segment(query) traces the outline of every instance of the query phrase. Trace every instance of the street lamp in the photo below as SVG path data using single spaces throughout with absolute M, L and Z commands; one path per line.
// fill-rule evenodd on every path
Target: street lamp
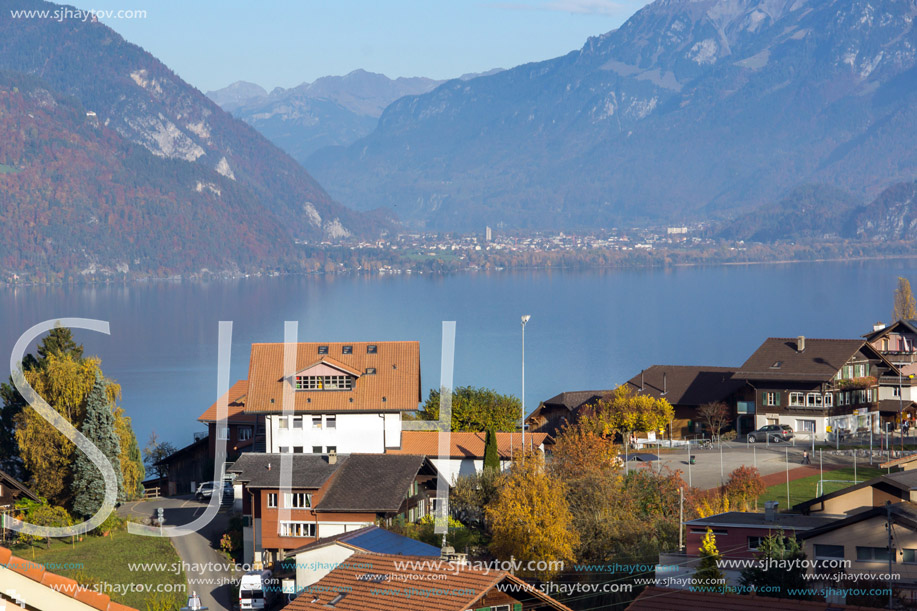
M 532 316 L 527 314 L 521 316 L 522 338 L 522 399 L 521 397 L 522 406 L 521 410 L 522 422 L 522 455 L 524 461 L 525 443 L 525 328 L 526 324 Z

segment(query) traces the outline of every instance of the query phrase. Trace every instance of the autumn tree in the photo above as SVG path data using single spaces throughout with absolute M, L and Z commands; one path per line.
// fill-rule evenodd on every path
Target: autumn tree
M 597 400 L 587 413 L 591 412 L 603 435 L 615 433 L 625 438 L 632 432 L 662 431 L 670 424 L 674 416 L 674 408 L 665 398 L 655 398 L 649 395 L 638 393 L 629 386 L 621 385 L 614 390 L 611 396 Z
M 530 451 L 524 460 L 515 460 L 498 491 L 494 502 L 486 506 L 486 516 L 491 528 L 492 536 L 489 549 L 497 558 L 505 560 L 514 558 L 525 563 L 532 562 L 573 561 L 578 538 L 572 526 L 572 516 L 566 498 L 566 484 L 547 473 L 541 455 Z M 551 579 L 559 572 L 559 568 L 547 564 L 532 570 L 522 570 L 519 575 L 536 578 L 543 581 Z
M 576 423 L 565 425 L 555 440 L 550 467 L 552 473 L 567 481 L 578 478 L 589 472 L 608 473 L 623 465 L 618 455 L 618 450 L 610 437 L 602 433 L 601 426 L 597 425 L 589 415 L 583 415 Z
M 514 432 L 522 420 L 522 407 L 519 399 L 510 395 L 502 395 L 491 389 L 465 386 L 455 388 L 452 394 L 452 431 L 483 432 L 490 429 L 501 432 Z M 428 398 L 419 411 L 420 418 L 424 420 L 439 420 L 440 390 L 431 389 Z
M 698 410 L 698 414 L 701 419 L 706 425 L 717 440 L 720 438 L 721 431 L 726 427 L 731 420 L 731 413 L 729 408 L 724 402 L 713 402 L 702 405 Z
M 757 500 L 766 490 L 766 486 L 757 468 L 743 465 L 732 471 L 727 482 L 724 487 L 724 494 L 739 511 L 748 511 L 749 503 L 757 507 Z
M 122 500 L 133 500 L 143 495 L 143 487 L 142 483 L 146 475 L 143 458 L 135 435 L 132 426 L 131 418 L 126 416 L 122 408 L 116 406 L 113 411 L 115 418 L 115 426 L 119 439 L 120 453 L 119 458 L 123 483 L 122 494 Z
M 153 430 L 144 449 L 144 462 L 159 479 L 168 475 L 168 467 L 160 462 L 175 452 L 176 448 L 169 442 L 165 442 L 159 441 L 158 437 Z
M 915 305 L 915 299 L 912 293 L 909 281 L 903 277 L 898 277 L 898 284 L 894 293 L 893 304 L 893 320 L 911 320 L 917 318 L 917 305 Z
M 123 486 L 120 461 L 121 452 L 120 441 L 105 384 L 97 373 L 96 381 L 86 401 L 86 413 L 80 429 L 84 436 L 97 447 L 111 464 L 115 472 L 118 498 L 123 498 L 122 490 Z M 105 481 L 100 470 L 83 451 L 77 451 L 73 469 L 73 512 L 86 518 L 95 514 L 103 504 L 106 491 Z
M 480 472 L 457 477 L 449 494 L 450 511 L 463 523 L 478 530 L 486 539 L 491 535 L 485 517 L 485 508 L 493 503 L 506 476 L 498 470 L 485 469 Z
M 721 591 L 725 586 L 725 579 L 718 563 L 722 558 L 716 547 L 715 535 L 712 530 L 708 528 L 702 542 L 700 550 L 700 559 L 697 570 L 694 574 L 692 587 L 701 591 Z

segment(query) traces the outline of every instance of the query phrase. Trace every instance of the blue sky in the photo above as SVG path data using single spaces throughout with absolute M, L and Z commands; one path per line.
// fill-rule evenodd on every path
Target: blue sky
M 422 76 L 444 78 L 551 58 L 581 47 L 587 38 L 614 29 L 647 2 L 640 0 L 511 0 L 507 1 L 421 0 L 279 0 L 259 2 L 196 0 L 70 0 L 76 8 L 99 10 L 147 10 L 146 19 L 101 19 L 127 39 L 154 54 L 184 79 L 204 91 L 219 88 L 238 80 L 256 82 L 269 90 L 275 86 L 290 87 L 321 76 L 343 74 L 361 68 L 391 76 Z

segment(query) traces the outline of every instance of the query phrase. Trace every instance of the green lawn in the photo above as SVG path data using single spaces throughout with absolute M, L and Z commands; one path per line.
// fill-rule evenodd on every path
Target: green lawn
M 180 564 L 180 559 L 168 538 L 149 537 L 128 534 L 124 529 L 111 536 L 105 537 L 84 535 L 82 542 L 78 541 L 73 545 L 67 540 L 53 540 L 50 549 L 45 549 L 44 542 L 31 546 L 18 544 L 13 546 L 13 553 L 25 559 L 45 564 L 54 563 L 47 568 L 52 572 L 74 578 L 81 582 L 88 578 L 96 583 L 115 584 L 119 588 L 132 587 L 142 588 L 146 584 L 151 584 L 155 590 L 157 584 L 185 584 L 185 575 Z M 146 609 L 146 602 L 157 595 L 141 591 L 117 592 L 110 589 L 101 591 L 117 602 L 142 610 Z M 179 570 L 178 574 L 168 570 L 130 570 L 127 563 L 174 563 Z M 178 610 L 186 601 L 188 597 L 182 592 L 167 594 L 158 594 L 162 597 L 173 597 Z M 58 568 L 70 564 L 75 568 Z
M 794 505 L 815 498 L 820 475 L 815 475 L 795 480 L 789 483 L 790 504 L 787 508 L 787 484 L 783 483 L 768 487 L 765 493 L 758 499 L 759 507 L 762 507 L 764 502 L 770 500 L 778 501 L 781 510 L 789 509 Z M 852 485 L 854 478 L 854 467 L 844 468 L 824 472 L 825 481 L 823 494 L 830 493 Z M 856 479 L 860 482 L 885 474 L 886 470 L 873 467 L 857 467 L 856 474 Z M 846 482 L 835 482 L 826 480 L 850 480 Z

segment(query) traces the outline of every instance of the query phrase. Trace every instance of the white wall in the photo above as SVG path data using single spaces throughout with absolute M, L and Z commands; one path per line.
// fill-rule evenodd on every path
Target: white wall
M 335 544 L 299 553 L 295 555 L 296 573 L 296 591 L 301 591 L 317 582 L 352 555 L 355 549 Z
M 272 453 L 280 452 L 280 447 L 292 447 L 302 446 L 304 453 L 311 453 L 313 446 L 321 446 L 322 453 L 326 453 L 329 446 L 335 446 L 338 454 L 363 453 L 384 453 L 385 447 L 396 447 L 400 445 L 401 414 L 357 413 L 337 413 L 335 419 L 335 428 L 327 428 L 327 415 L 323 416 L 321 429 L 313 428 L 312 418 L 315 414 L 300 415 L 303 419 L 303 428 L 292 428 L 292 417 L 275 415 L 266 416 L 267 438 L 267 452 Z M 280 419 L 288 419 L 288 428 L 284 429 L 279 428 Z

